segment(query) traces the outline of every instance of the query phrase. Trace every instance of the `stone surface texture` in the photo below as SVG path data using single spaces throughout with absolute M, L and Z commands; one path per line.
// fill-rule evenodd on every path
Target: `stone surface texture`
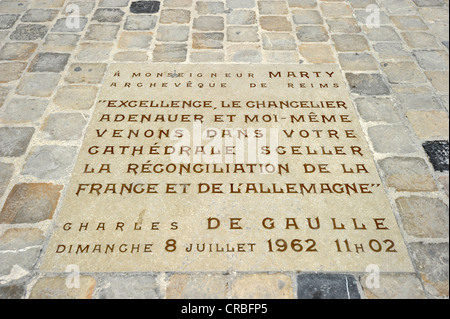
M 448 121 L 449 69 L 448 56 L 449 0 L 162 0 L 152 4 L 131 4 L 133 0 L 32 0 L 22 1 L 2 0 L 0 7 L 0 298 L 241 298 L 448 298 L 448 223 L 448 204 Z M 78 153 L 104 73 L 110 64 L 118 60 L 126 62 L 139 60 L 148 63 L 336 63 L 340 65 L 385 186 L 415 267 L 415 273 L 381 274 L 379 287 L 372 284 L 370 274 L 302 274 L 292 273 L 262 274 L 156 273 L 139 275 L 99 273 L 81 277 L 81 289 L 67 289 L 65 273 L 43 274 L 39 271 L 40 253 L 47 238 L 71 174 L 70 165 Z M 73 20 L 65 9 L 72 3 L 79 7 L 80 20 Z

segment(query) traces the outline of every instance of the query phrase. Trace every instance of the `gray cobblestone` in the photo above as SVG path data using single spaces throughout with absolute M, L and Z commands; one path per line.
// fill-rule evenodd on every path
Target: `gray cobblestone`
M 56 114 L 51 114 L 44 124 L 42 130 L 46 138 L 50 140 L 62 140 L 67 141 L 72 140 L 76 140 L 80 139 L 83 135 L 83 130 L 87 124 L 86 120 L 81 114 L 77 113 L 54 113 Z
M 114 45 L 113 43 L 106 43 L 102 42 L 100 43 L 82 43 L 79 45 L 79 49 L 78 53 L 76 53 L 75 57 L 77 60 L 91 62 L 102 62 L 108 60 L 109 57 Z
M 58 13 L 58 10 L 44 9 L 31 9 L 27 11 L 26 11 L 24 15 L 22 16 L 21 21 L 24 22 L 44 22 L 53 21 L 56 17 Z
M 96 298 L 101 299 L 159 299 L 160 297 L 159 286 L 154 276 L 140 275 L 114 276 L 112 275 L 107 275 L 98 280 L 100 288 L 95 293 Z M 130 288 L 130 290 L 123 290 L 124 285 Z
M 381 26 L 378 28 L 365 28 L 365 32 L 367 36 L 367 37 L 370 41 L 379 42 L 399 42 L 400 38 L 396 31 L 395 31 L 393 27 L 387 26 Z
M 9 35 L 9 31 L 7 30 L 2 30 L 4 31 L 0 31 L 0 43 L 3 43 L 4 41 L 7 37 Z
M 1 14 L 0 17 L 0 29 L 8 29 L 12 28 L 20 16 L 21 15 L 13 14 Z M 2 10 L 1 12 L 3 12 Z
M 128 6 L 130 0 L 101 0 L 99 4 L 99 7 L 124 7 Z
M 48 34 L 43 45 L 44 49 L 49 52 L 69 52 L 73 51 L 81 36 L 77 34 L 56 34 L 50 33 L 52 34 Z
M 413 196 L 411 197 L 404 197 L 397 199 L 397 206 L 398 205 L 403 226 L 407 234 L 420 238 L 444 238 L 448 237 L 449 228 L 448 211 L 448 206 L 440 200 L 425 197 Z
M 388 86 L 380 74 L 367 74 L 347 73 L 346 76 L 347 80 L 349 83 L 351 91 L 354 93 L 365 95 L 389 95 L 390 91 Z
M 222 49 L 223 47 L 224 35 L 223 33 L 219 33 L 215 32 L 217 33 L 195 33 L 192 35 L 193 47 L 195 49 Z
M 183 44 L 157 44 L 153 52 L 153 62 L 182 62 L 186 61 L 187 57 L 187 45 Z
M 327 19 L 326 22 L 329 26 L 330 32 L 335 33 L 357 33 L 361 32 L 361 29 L 356 20 L 352 18 L 336 18 L 334 19 Z
M 375 44 L 374 45 L 374 50 L 378 53 L 379 57 L 382 61 L 395 60 L 399 61 L 412 60 L 411 54 L 405 50 L 402 44 L 400 43 L 377 43 Z
M 29 4 L 24 1 L 4 1 L 0 2 L 0 12 L 11 13 L 22 13 L 26 11 Z
M 243 8 L 252 8 L 256 6 L 256 1 L 254 0 L 226 0 L 226 5 L 227 7 L 232 9 Z
M 30 41 L 42 39 L 44 38 L 48 31 L 48 27 L 46 25 L 34 24 L 19 24 L 14 31 L 10 34 L 10 39 L 14 40 L 25 41 Z
M 324 22 L 322 16 L 319 11 L 315 10 L 295 10 L 292 12 L 293 16 L 293 20 L 295 24 L 323 24 Z
M 160 26 L 158 30 L 156 39 L 159 41 L 166 42 L 183 42 L 188 40 L 189 38 L 189 30 L 190 30 L 188 26 Z
M 263 48 L 266 50 L 295 50 L 296 48 L 296 44 L 295 39 L 291 34 L 287 33 L 264 33 L 262 36 Z
M 15 250 L 24 249 L 28 247 L 37 246 L 42 245 L 45 240 L 44 232 L 39 229 L 35 228 L 12 228 L 5 231 L 0 237 L 0 250 Z
M 334 41 L 337 51 L 342 52 L 357 52 L 366 51 L 370 49 L 367 41 L 365 37 L 361 35 L 351 34 L 341 34 L 339 35 L 332 35 L 332 40 Z
M 433 21 L 435 22 L 429 24 L 429 29 L 439 40 L 444 41 L 449 41 L 449 26 L 448 21 Z
M 449 71 L 425 71 L 425 74 L 428 79 L 432 84 L 438 93 L 443 94 L 449 94 Z
M 288 0 L 288 3 L 290 7 L 299 8 L 313 8 L 317 6 L 317 1 L 315 0 Z
M 164 0 L 162 4 L 166 7 L 191 7 L 192 5 L 192 1 L 194 0 Z
M 225 13 L 225 9 L 224 4 L 223 2 L 215 1 L 217 2 L 201 1 L 197 1 L 196 4 L 196 11 L 200 14 L 206 15 L 211 14 L 221 14 Z
M 401 30 L 427 30 L 428 28 L 424 21 L 418 16 L 393 16 L 391 18 L 394 24 Z
M 449 258 L 449 247 L 447 243 L 432 244 L 422 243 L 415 243 L 410 245 L 412 251 L 413 259 L 417 265 L 422 278 L 426 291 L 430 294 L 437 297 L 442 296 L 448 297 L 449 270 L 448 266 Z
M 449 70 L 449 56 L 448 52 L 443 51 L 436 51 L 414 51 L 414 55 L 418 62 L 421 67 L 425 70 Z
M 28 127 L 20 127 L 15 128 L 11 127 L 0 127 L 0 157 L 17 157 L 25 154 L 27 148 L 30 142 L 31 138 L 34 133 L 34 128 Z
M 38 119 L 42 116 L 46 109 L 48 104 L 47 100 L 33 99 L 15 98 L 10 101 L 4 108 L 0 108 L 0 123 L 25 123 L 33 121 Z
M 106 70 L 106 64 L 102 63 L 73 63 L 70 67 L 65 78 L 64 78 L 66 82 L 71 83 L 87 83 L 94 84 L 101 83 L 103 77 Z
M 0 299 L 20 299 L 24 297 L 26 291 L 26 287 L 23 285 L 9 285 L 5 286 L 0 286 Z
M 36 56 L 31 65 L 29 69 L 30 72 L 49 72 L 58 73 L 64 70 L 70 56 L 70 54 L 62 53 L 56 53 L 46 52 L 44 53 L 40 53 Z
M 88 28 L 84 38 L 84 40 L 93 41 L 112 41 L 115 39 L 118 32 L 120 28 L 118 25 L 107 25 L 95 24 L 91 24 Z
M 14 165 L 12 164 L 4 163 L 0 162 L 0 197 L 2 197 L 5 192 L 7 187 L 14 172 Z
M 339 60 L 343 69 L 347 71 L 378 71 L 378 64 L 375 58 L 371 54 L 365 53 L 339 53 Z
M 297 37 L 301 42 L 326 42 L 329 40 L 329 36 L 325 28 L 320 26 L 302 26 L 298 28 Z
M 431 93 L 399 93 L 395 96 L 399 106 L 406 110 L 411 110 L 415 109 L 420 110 L 424 110 L 441 109 L 439 102 Z
M 100 9 L 96 10 L 92 19 L 93 20 L 99 22 L 117 23 L 120 22 L 125 14 L 121 9 L 113 8 L 103 8 L 105 9 Z
M 27 159 L 22 172 L 23 175 L 30 175 L 35 176 L 41 179 L 51 179 L 56 180 L 69 175 L 71 166 L 73 164 L 76 153 L 76 147 L 54 146 L 40 146 L 33 150 Z
M 157 16 L 151 15 L 141 15 L 137 16 L 128 16 L 125 23 L 124 28 L 126 30 L 151 30 L 155 28 L 158 18 Z
M 257 3 L 260 15 L 284 15 L 288 14 L 288 10 L 287 3 L 284 1 L 258 1 Z
M 382 125 L 378 126 L 373 126 L 368 129 L 368 133 L 373 145 L 375 152 L 383 153 L 406 154 L 417 152 L 418 150 L 413 142 L 411 137 L 410 132 L 406 126 L 398 125 L 394 125 L 390 126 L 386 125 Z M 397 137 L 395 139 L 389 138 L 393 136 Z
M 237 46 L 233 47 L 230 47 L 229 50 L 232 58 L 231 60 L 232 62 L 247 63 L 254 63 L 261 62 L 262 58 L 262 55 L 260 50 L 259 47 L 251 46 Z
M 55 74 L 26 74 L 22 79 L 17 88 L 17 94 L 22 95 L 27 95 L 39 97 L 48 97 L 52 94 L 58 83 L 61 75 Z
M 8 95 L 9 91 L 8 89 L 1 87 L 0 88 L 0 108 L 2 107 Z
M 63 7 L 64 3 L 65 0 L 33 0 L 33 4 L 32 2 L 30 8 L 59 8 Z M 89 1 L 91 0 L 86 0 Z
M 420 15 L 425 21 L 429 22 L 441 20 L 446 21 L 450 20 L 449 19 L 449 11 L 442 8 L 436 7 L 422 7 L 418 10 L 420 14 Z
M 320 8 L 322 9 L 322 12 L 325 17 L 352 17 L 353 11 L 352 9 L 347 3 L 343 2 L 325 2 L 320 4 Z
M 409 62 L 402 62 L 394 63 L 390 62 L 381 63 L 383 70 L 387 76 L 390 83 L 396 84 L 401 83 L 418 84 L 426 82 L 426 78 L 419 68 L 417 67 L 415 63 Z
M 78 85 L 69 85 L 67 86 L 63 86 L 58 89 L 53 101 L 57 105 L 64 109 L 68 109 L 85 110 L 90 109 L 94 104 L 98 89 L 92 86 Z M 73 99 L 73 96 L 77 96 L 77 99 Z
M 299 299 L 360 299 L 361 297 L 358 288 L 357 282 L 355 277 L 351 275 L 339 274 L 340 275 L 332 274 L 301 274 L 297 276 L 298 296 Z
M 160 2 L 158 1 L 132 1 L 130 7 L 130 12 L 136 14 L 141 14 L 146 13 L 153 14 L 159 12 L 160 6 Z
M 420 7 L 425 7 L 440 6 L 444 6 L 445 2 L 442 0 L 413 0 L 416 5 Z
M 439 45 L 436 39 L 432 34 L 425 32 L 405 32 L 401 34 L 405 40 L 405 41 L 410 48 L 417 49 L 434 49 L 439 48 Z
M 377 4 L 375 0 L 349 0 L 350 5 L 354 8 L 362 8 L 364 9 L 371 5 L 375 5 Z
M 441 186 L 441 187 L 447 196 L 447 199 L 449 196 L 449 188 L 450 190 L 449 183 L 449 177 L 447 176 L 442 176 L 438 178 L 439 183 Z
M 379 3 L 391 14 L 396 15 L 411 14 L 415 14 L 417 11 L 414 6 L 414 5 L 411 1 L 407 0 L 383 0 Z
M 299 63 L 300 59 L 298 53 L 295 51 L 266 51 L 265 50 L 264 55 L 268 63 L 274 63 L 272 64 L 283 63 L 290 63 L 292 64 Z
M 162 24 L 172 24 L 174 23 L 179 24 L 186 24 L 190 22 L 191 18 L 191 13 L 189 10 L 179 9 L 166 9 L 161 11 L 160 22 Z
M 130 48 L 139 49 L 145 49 L 149 48 L 150 45 L 153 38 L 152 34 L 147 32 L 122 32 L 121 35 L 118 45 L 120 49 L 132 49 Z
M 193 27 L 195 30 L 208 31 L 220 31 L 224 30 L 224 19 L 223 17 L 215 16 L 202 16 L 194 19 Z
M 367 121 L 379 121 L 391 123 L 397 123 L 401 121 L 401 117 L 394 104 L 391 98 L 369 97 L 364 97 L 356 99 L 356 105 L 359 112 L 362 118 Z
M 256 14 L 254 11 L 246 10 L 234 10 L 227 14 L 227 23 L 231 25 L 248 25 L 255 24 L 257 20 L 256 18 Z
M 11 272 L 12 268 L 16 265 L 20 267 L 26 271 L 31 271 L 36 263 L 38 259 L 40 252 L 40 248 L 33 248 L 25 251 L 17 252 L 6 252 L 2 253 L 2 263 L 0 263 L 0 275 L 7 275 Z
M 227 40 L 231 42 L 259 42 L 258 28 L 257 27 L 249 26 L 232 26 L 227 29 Z
M 448 95 L 446 96 L 442 96 L 441 98 L 442 104 L 447 111 L 449 111 L 449 97 Z M 1 102 L 0 104 L 1 106 Z

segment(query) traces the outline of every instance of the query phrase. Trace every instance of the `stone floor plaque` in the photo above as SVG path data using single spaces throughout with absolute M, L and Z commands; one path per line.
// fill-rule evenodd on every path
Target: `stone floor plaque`
M 337 65 L 224 65 L 112 64 L 109 70 L 99 97 L 69 186 L 41 266 L 43 271 L 64 271 L 68 265 L 78 265 L 81 272 L 148 271 L 366 271 L 373 264 L 382 272 L 413 272 L 410 259 L 340 70 Z

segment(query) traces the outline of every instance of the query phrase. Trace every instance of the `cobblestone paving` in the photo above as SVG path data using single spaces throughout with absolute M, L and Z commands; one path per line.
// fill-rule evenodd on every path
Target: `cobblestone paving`
M 0 298 L 349 298 L 448 298 L 449 176 L 448 170 L 449 110 L 449 0 L 264 0 L 172 0 L 152 1 L 112 0 L 0 0 Z M 236 63 L 338 63 L 342 68 L 368 140 L 415 267 L 415 273 L 390 273 L 381 275 L 379 288 L 374 288 L 369 273 L 199 273 L 81 274 L 79 290 L 66 287 L 67 274 L 40 274 L 38 269 L 41 253 L 48 239 L 88 123 L 108 63 L 123 62 Z M 74 25 L 73 14 L 79 14 L 78 24 Z

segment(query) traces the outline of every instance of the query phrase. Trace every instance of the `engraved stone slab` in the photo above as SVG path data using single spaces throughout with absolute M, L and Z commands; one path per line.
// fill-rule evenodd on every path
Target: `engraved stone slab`
M 112 64 L 109 69 L 90 124 L 50 242 L 41 267 L 45 271 L 62 271 L 74 263 L 84 272 L 149 271 L 364 271 L 374 264 L 383 272 L 413 272 L 412 265 L 339 68 L 335 65 L 191 65 L 169 64 Z

